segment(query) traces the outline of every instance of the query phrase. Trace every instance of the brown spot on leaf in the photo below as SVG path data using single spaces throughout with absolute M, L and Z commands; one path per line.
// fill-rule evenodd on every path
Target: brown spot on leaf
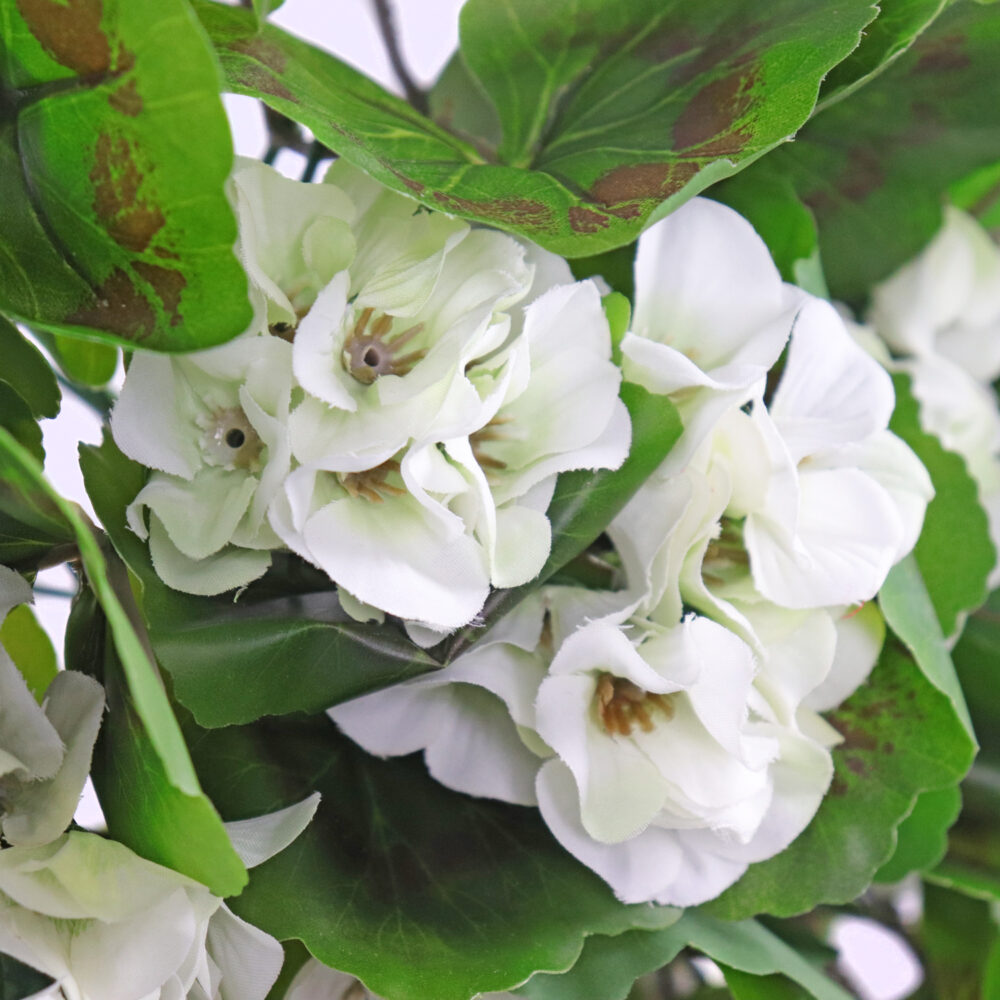
M 576 233 L 589 234 L 599 231 L 608 227 L 610 221 L 607 216 L 581 206 L 570 206 L 568 213 L 570 226 Z
M 667 162 L 627 165 L 617 167 L 599 177 L 587 193 L 591 198 L 617 215 L 622 215 L 621 211 L 615 211 L 610 207 L 632 202 L 661 201 L 683 188 L 698 171 L 698 164 L 688 161 Z M 624 217 L 631 217 L 636 213 L 630 209 L 631 214 Z
M 246 56 L 264 65 L 275 72 L 280 73 L 285 71 L 287 63 L 287 58 L 280 46 L 261 37 L 252 37 L 245 39 L 240 39 L 229 42 L 227 46 L 230 50 Z
M 699 156 L 711 157 L 732 156 L 742 151 L 753 139 L 754 135 L 749 126 L 743 126 L 698 147 L 693 151 Z
M 846 756 L 845 761 L 847 766 L 851 772 L 860 777 L 864 777 L 871 773 L 871 765 L 863 759 L 855 756 Z
M 673 136 L 676 149 L 688 149 L 704 146 L 719 137 L 734 133 L 736 124 L 746 113 L 752 102 L 752 93 L 757 81 L 757 67 L 753 65 L 746 68 L 738 68 L 729 74 L 706 85 L 695 94 L 674 123 Z
M 971 60 L 965 48 L 966 40 L 962 35 L 951 35 L 924 45 L 925 50 L 917 63 L 913 73 L 936 73 L 949 72 L 967 68 L 971 65 Z
M 136 81 L 132 79 L 113 90 L 109 96 L 108 101 L 113 109 L 130 117 L 134 117 L 140 114 L 143 108 L 143 101 L 138 92 Z
M 846 719 L 835 716 L 829 720 L 845 739 L 842 748 L 846 750 L 861 750 L 873 752 L 878 749 L 878 741 L 872 734 L 854 724 Z
M 296 95 L 265 67 L 257 65 L 241 63 L 227 67 L 234 81 L 249 90 L 267 94 L 292 102 L 297 102 Z
M 130 340 L 141 341 L 149 337 L 155 329 L 155 314 L 151 305 L 136 287 L 129 275 L 118 267 L 96 290 L 96 298 L 65 318 L 67 323 L 93 327 L 105 330 Z
M 31 32 L 50 56 L 62 65 L 82 75 L 95 75 L 105 73 L 110 69 L 111 54 L 108 38 L 101 28 L 103 8 L 101 0 L 17 0 L 18 9 Z
M 463 215 L 470 215 L 497 223 L 536 229 L 551 229 L 553 212 L 551 208 L 540 202 L 522 198 L 499 198 L 488 200 L 472 200 L 441 192 L 434 192 L 434 198 L 445 211 Z
M 889 741 L 882 743 L 881 752 L 886 755 L 890 755 L 894 754 L 895 750 L 894 742 Z
M 160 208 L 151 204 L 140 196 L 140 188 L 143 180 L 132 144 L 122 136 L 113 136 L 103 133 L 97 138 L 94 166 L 89 176 L 94 186 L 93 207 L 98 219 L 113 239 L 125 249 L 137 253 L 145 250 L 153 236 L 164 226 L 165 220 Z
M 177 326 L 182 319 L 179 309 L 182 294 L 187 282 L 186 278 L 180 271 L 141 261 L 136 261 L 132 266 L 153 288 L 163 304 L 164 308 L 171 316 L 171 326 Z
M 850 155 L 843 171 L 837 179 L 836 186 L 839 192 L 848 200 L 855 203 L 863 201 L 885 183 L 885 172 L 877 151 L 865 146 L 857 146 L 852 148 Z
M 834 776 L 833 780 L 830 786 L 829 792 L 830 796 L 841 797 L 845 795 L 849 792 L 849 785 L 840 774 Z

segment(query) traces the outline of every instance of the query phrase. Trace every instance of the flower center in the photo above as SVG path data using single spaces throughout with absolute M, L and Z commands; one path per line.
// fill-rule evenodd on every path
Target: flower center
M 507 468 L 507 463 L 487 453 L 484 448 L 488 443 L 505 439 L 509 436 L 499 428 L 511 421 L 511 417 L 504 417 L 494 416 L 486 425 L 469 436 L 469 441 L 473 455 L 477 462 L 484 471 L 488 479 Z
M 269 325 L 269 333 L 289 343 L 294 342 L 297 325 L 284 321 L 279 321 Z
M 362 497 L 370 502 L 382 503 L 386 496 L 397 496 L 406 494 L 406 489 L 386 482 L 388 476 L 399 471 L 400 465 L 398 461 L 391 459 L 371 469 L 353 473 L 337 473 L 337 479 L 351 498 Z
M 631 735 L 633 725 L 637 723 L 643 732 L 651 732 L 655 724 L 650 712 L 657 707 L 668 721 L 674 716 L 674 709 L 670 696 L 643 690 L 628 679 L 617 677 L 609 673 L 602 673 L 599 678 L 594 700 L 598 716 L 606 732 L 610 734 Z
M 241 408 L 231 408 L 217 413 L 209 420 L 203 444 L 203 451 L 209 464 L 220 466 L 228 469 L 241 468 L 250 470 L 258 468 L 264 444 Z
M 403 348 L 425 328 L 423 322 L 412 326 L 394 336 L 390 336 L 394 320 L 392 316 L 383 313 L 371 323 L 375 308 L 368 307 L 360 313 L 350 334 L 345 342 L 342 357 L 342 363 L 351 376 L 363 384 L 370 385 L 379 377 L 386 374 L 405 375 L 425 356 L 427 350 L 421 349 L 400 353 Z
M 724 516 L 720 522 L 719 536 L 709 542 L 703 559 L 702 572 L 704 578 L 717 584 L 723 584 L 732 577 L 741 575 L 748 569 L 749 559 L 744 543 L 742 523 Z

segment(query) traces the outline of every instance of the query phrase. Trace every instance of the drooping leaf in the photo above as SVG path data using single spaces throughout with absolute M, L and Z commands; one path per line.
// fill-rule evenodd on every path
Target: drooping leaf
M 118 362 L 118 350 L 114 345 L 71 337 L 52 334 L 48 336 L 47 343 L 62 370 L 68 378 L 85 386 L 96 387 L 106 385 L 114 376 Z
M 852 94 L 857 88 L 866 84 L 898 58 L 947 6 L 948 0 L 879 0 L 879 16 L 866 27 L 861 44 L 843 61 L 833 68 L 822 84 L 818 108 L 822 109 Z
M 513 988 L 537 969 L 565 969 L 577 960 L 586 934 L 615 934 L 633 927 L 657 928 L 675 920 L 676 910 L 620 904 L 601 880 L 574 860 L 550 835 L 536 810 L 462 795 L 440 786 L 427 773 L 419 756 L 384 761 L 366 755 L 324 718 L 263 720 L 249 726 L 188 732 L 189 742 L 208 794 L 228 820 L 276 809 L 318 789 L 324 795 L 313 822 L 289 848 L 251 872 L 250 886 L 231 905 L 239 915 L 281 939 L 299 938 L 320 961 L 360 977 L 375 993 L 398 1000 L 466 1000 L 477 992 Z
M 35 419 L 55 417 L 59 411 L 61 399 L 60 391 L 51 367 L 39 350 L 25 338 L 15 326 L 0 315 L 0 379 L 10 385 L 25 401 Z
M 43 463 L 45 456 L 41 429 L 35 420 L 28 404 L 18 392 L 7 382 L 0 380 L 0 426 L 4 427 L 36 460 Z
M 748 874 L 704 909 L 731 920 L 762 912 L 785 916 L 809 910 L 821 902 L 847 902 L 869 886 L 873 876 L 894 850 L 897 825 L 911 812 L 915 797 L 923 791 L 956 785 L 970 765 L 975 747 L 950 700 L 932 685 L 898 644 L 889 642 L 868 681 L 827 718 L 844 738 L 834 752 L 835 775 L 831 786 L 810 826 L 783 852 L 770 860 L 749 866 Z
M 45 479 L 40 464 L 7 431 L 0 427 L 0 499 L 7 488 L 30 509 L 34 503 L 43 502 L 56 514 L 60 528 L 70 528 L 69 537 L 75 542 L 80 560 L 110 625 L 114 643 L 139 715 L 143 722 L 171 784 L 189 795 L 198 795 L 198 783 L 180 731 L 155 668 L 132 624 L 118 594 L 130 600 L 127 580 L 121 578 L 115 586 L 110 579 L 106 562 L 91 526 L 77 506 L 62 498 Z
M 93 674 L 103 683 L 108 707 L 94 752 L 91 774 L 108 827 L 109 835 L 147 859 L 180 872 L 208 886 L 218 896 L 238 894 L 247 883 L 247 871 L 234 849 L 218 814 L 204 794 L 183 792 L 168 780 L 165 768 L 137 711 L 119 659 L 93 591 L 87 589 L 76 598 L 67 631 L 67 667 Z
M 330 580 L 293 558 L 285 567 L 249 587 L 235 603 L 231 594 L 210 598 L 184 594 L 170 589 L 156 576 L 145 544 L 125 526 L 125 509 L 145 483 L 145 469 L 123 455 L 108 436 L 102 446 L 81 448 L 81 464 L 88 493 L 117 550 L 141 584 L 141 607 L 157 659 L 171 673 L 176 697 L 203 726 L 225 726 L 295 711 L 320 712 L 331 705 L 439 667 L 435 660 L 409 642 L 401 630 L 355 622 L 341 610 Z
M 51 985 L 53 981 L 51 977 L 19 962 L 8 955 L 0 954 L 0 1000 L 25 1000 Z
M 30 607 L 25 604 L 13 608 L 0 626 L 0 642 L 25 679 L 28 687 L 39 703 L 43 700 L 46 689 L 58 671 L 58 664 L 55 650 L 47 633 L 38 622 Z
M 897 882 L 911 872 L 931 869 L 944 857 L 948 843 L 948 830 L 957 818 L 962 806 L 961 792 L 956 786 L 923 792 L 917 798 L 912 811 L 898 827 L 896 848 L 891 858 L 876 873 L 875 880 L 884 883 Z
M 0 67 L 0 199 L 6 209 L 0 243 L 0 309 L 35 328 L 90 336 L 159 350 L 187 350 L 219 343 L 237 335 L 251 319 L 245 275 L 233 252 L 237 224 L 222 187 L 232 165 L 232 150 L 213 56 L 185 0 L 22 0 L 5 5 L 0 25 L 3 55 Z
M 491 592 L 480 616 L 482 624 L 461 630 L 444 644 L 447 658 L 452 658 L 485 634 L 486 630 L 542 584 L 558 570 L 594 542 L 642 484 L 661 463 L 680 436 L 682 427 L 676 408 L 665 396 L 654 395 L 634 383 L 622 383 L 621 397 L 629 411 L 632 423 L 632 443 L 628 457 L 618 470 L 580 471 L 560 474 L 547 514 L 552 527 L 552 545 L 549 557 L 537 577 L 524 586 Z
M 710 0 L 693 6 L 674 0 L 640 0 L 629 4 L 472 0 L 461 13 L 462 59 L 451 72 L 472 75 L 480 84 L 452 113 L 460 139 L 343 63 L 270 25 L 259 28 L 253 13 L 199 0 L 196 8 L 217 47 L 230 89 L 256 97 L 310 129 L 321 141 L 380 180 L 431 207 L 521 234 L 565 256 L 591 255 L 631 242 L 648 222 L 792 136 L 812 112 L 821 78 L 859 43 L 861 30 L 876 13 L 869 0 L 784 0 L 762 7 L 751 0 Z M 497 109 L 503 135 L 498 150 L 466 134 L 485 93 Z M 448 82 L 442 85 L 446 122 Z
M 875 79 L 846 99 L 818 113 L 796 136 L 796 140 L 767 156 L 761 168 L 789 178 L 817 219 L 822 258 L 830 290 L 835 297 L 860 304 L 874 285 L 916 254 L 942 225 L 942 198 L 950 184 L 979 167 L 1000 160 L 1000 105 L 995 96 L 995 68 L 1000 57 L 1000 7 L 959 0 L 949 5 L 905 53 Z
M 939 440 L 921 429 L 919 421 L 919 407 L 910 390 L 908 377 L 897 373 L 893 378 L 896 396 L 896 406 L 889 427 L 912 448 L 929 472 L 935 489 L 935 496 L 928 506 L 922 531 L 913 552 L 944 635 L 949 637 L 955 632 L 961 613 L 978 607 L 987 597 L 987 577 L 993 567 L 997 553 L 990 538 L 987 517 L 979 501 L 978 488 L 961 457 L 944 449 Z

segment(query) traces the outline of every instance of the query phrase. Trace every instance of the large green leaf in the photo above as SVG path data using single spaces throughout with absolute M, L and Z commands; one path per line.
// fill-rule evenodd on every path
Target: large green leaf
M 56 417 L 60 407 L 61 394 L 54 374 L 49 364 L 40 351 L 23 336 L 12 323 L 0 316 L 0 356 L 3 360 L 0 370 L 0 379 L 10 385 L 25 401 L 36 419 Z
M 897 825 L 910 813 L 918 793 L 957 784 L 971 763 L 975 746 L 949 699 L 932 685 L 897 643 L 888 643 L 868 682 L 827 718 L 844 738 L 834 751 L 835 775 L 829 791 L 812 823 L 787 850 L 767 861 L 751 866 L 745 876 L 705 909 L 728 920 L 763 912 L 784 916 L 806 911 L 823 902 L 847 902 L 864 890 L 895 847 Z
M 494 591 L 487 600 L 477 625 L 461 630 L 444 645 L 446 658 L 453 658 L 482 636 L 485 631 L 572 559 L 592 544 L 667 455 L 681 434 L 682 426 L 676 409 L 667 397 L 652 394 L 634 383 L 622 383 L 621 397 L 629 411 L 632 423 L 632 442 L 628 457 L 618 470 L 581 471 L 561 474 L 547 512 L 552 528 L 552 546 L 549 557 L 539 574 L 529 583 L 516 588 Z
M 126 580 L 111 581 L 105 559 L 92 527 L 78 507 L 62 498 L 45 479 L 40 464 L 7 431 L 0 427 L 0 499 L 7 488 L 29 508 L 41 500 L 56 514 L 60 528 L 69 528 L 86 575 L 108 620 L 116 650 L 121 662 L 138 713 L 144 724 L 170 783 L 186 794 L 198 795 L 198 783 L 180 731 L 155 668 L 121 601 L 132 603 Z
M 928 870 L 938 864 L 946 853 L 948 841 L 948 830 L 956 820 L 961 809 L 962 799 L 960 789 L 955 786 L 923 792 L 919 795 L 910 814 L 905 818 L 898 828 L 896 848 L 891 858 L 876 873 L 876 881 L 888 883 L 897 882 L 911 872 Z
M 341 610 L 329 579 L 294 560 L 248 588 L 235 603 L 231 594 L 210 598 L 188 595 L 170 589 L 155 575 L 146 546 L 125 526 L 125 508 L 143 487 L 146 471 L 123 455 L 108 436 L 102 446 L 81 448 L 81 464 L 87 489 L 96 511 L 119 552 L 141 585 L 141 605 L 157 660 L 171 673 L 176 698 L 205 726 L 222 726 L 295 711 L 319 712 L 336 703 L 436 668 L 440 664 L 410 643 L 400 629 L 356 623 Z
M 872 286 L 922 249 L 942 222 L 942 196 L 950 184 L 976 168 L 1000 160 L 1000 105 L 996 93 L 996 67 L 1000 58 L 1000 6 L 957 0 L 884 72 L 853 95 L 816 115 L 788 145 L 770 155 L 761 168 L 789 178 L 817 218 L 822 258 L 830 288 L 835 297 L 862 302 Z
M 276 809 L 318 789 L 324 795 L 312 824 L 288 849 L 252 871 L 250 885 L 232 905 L 239 915 L 281 939 L 298 938 L 323 962 L 358 976 L 374 991 L 393 1000 L 466 1000 L 477 992 L 513 988 L 538 969 L 566 969 L 577 960 L 586 934 L 614 934 L 633 927 L 658 928 L 676 919 L 676 910 L 620 904 L 598 877 L 578 863 L 553 840 L 536 810 L 457 794 L 434 782 L 417 756 L 385 761 L 366 755 L 324 718 L 263 720 L 249 726 L 188 732 L 189 743 L 208 793 L 228 820 Z
M 791 947 L 756 921 L 748 920 L 732 924 L 718 920 L 692 909 L 669 928 L 653 931 L 634 930 L 615 937 L 597 936 L 588 938 L 581 957 L 569 972 L 562 975 L 538 974 L 516 993 L 531 1000 L 625 1000 L 636 977 L 670 962 L 684 947 L 691 947 L 717 961 L 754 976 L 784 975 L 801 985 L 817 1000 L 848 1000 L 848 994 L 814 968 Z
M 979 501 L 978 488 L 961 457 L 944 449 L 939 440 L 920 428 L 918 404 L 911 393 L 907 376 L 897 373 L 893 378 L 896 396 L 896 405 L 889 427 L 914 450 L 929 472 L 935 489 L 935 496 L 928 506 L 922 531 L 913 552 L 944 635 L 951 636 L 957 629 L 961 614 L 982 604 L 987 595 L 987 578 L 998 555 L 990 538 L 987 516 Z
M 238 894 L 248 882 L 246 869 L 235 851 L 217 812 L 203 793 L 186 794 L 172 784 L 136 708 L 118 654 L 109 638 L 106 621 L 92 590 L 86 589 L 74 601 L 66 642 L 67 667 L 95 675 L 105 686 L 107 709 L 94 753 L 91 774 L 111 836 L 143 857 L 180 872 L 208 886 L 218 896 Z
M 0 381 L 0 424 L 35 458 L 40 462 L 44 462 L 44 449 L 41 429 L 32 414 L 30 406 L 23 398 L 8 382 Z
M 230 88 L 256 97 L 309 128 L 321 141 L 386 184 L 435 208 L 521 234 L 565 256 L 590 255 L 631 242 L 648 222 L 792 136 L 812 112 L 822 77 L 858 44 L 861 30 L 876 13 L 869 0 L 776 0 L 764 8 L 753 0 L 704 0 L 699 4 L 654 0 L 609 4 L 599 0 L 470 0 L 461 13 L 462 61 L 451 71 L 479 81 L 468 96 L 481 107 L 486 96 L 495 104 L 504 136 L 497 150 L 467 134 L 476 117 L 464 101 L 449 116 L 447 92 L 441 98 L 445 121 L 455 120 L 460 139 L 333 57 L 268 25 L 259 26 L 252 12 L 200 1 L 196 7 L 218 48 Z
M 222 186 L 232 166 L 232 152 L 213 56 L 185 0 L 20 0 L 0 8 L 0 199 L 6 211 L 0 239 L 0 309 L 35 327 L 165 350 L 187 350 L 222 342 L 239 333 L 250 320 L 246 279 L 232 249 L 237 227 Z

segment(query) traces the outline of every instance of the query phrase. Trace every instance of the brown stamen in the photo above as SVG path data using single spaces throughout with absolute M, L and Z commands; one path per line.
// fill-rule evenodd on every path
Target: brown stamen
M 373 323 L 374 307 L 367 307 L 359 315 L 349 336 L 345 342 L 342 357 L 344 368 L 359 382 L 369 386 L 384 374 L 405 375 L 427 354 L 426 349 L 418 349 L 402 355 L 399 351 L 424 329 L 424 324 L 419 323 L 390 338 L 394 318 L 388 314 L 381 314 Z
M 337 479 L 351 498 L 361 497 L 373 503 L 382 503 L 386 496 L 397 496 L 406 494 L 406 489 L 386 482 L 388 476 L 399 471 L 399 461 L 389 460 L 376 467 L 354 473 L 337 473 Z
M 485 452 L 484 445 L 490 442 L 505 440 L 510 436 L 497 428 L 510 423 L 512 418 L 508 417 L 494 416 L 485 426 L 469 435 L 469 440 L 473 455 L 477 462 L 487 473 L 487 479 L 490 471 L 498 472 L 507 468 L 507 463 Z
M 633 724 L 637 724 L 645 732 L 651 732 L 656 724 L 649 710 L 658 709 L 668 721 L 674 716 L 674 709 L 670 696 L 643 690 L 628 679 L 617 677 L 609 673 L 602 673 L 599 678 L 594 700 L 598 716 L 606 732 L 611 735 L 618 734 L 624 736 L 631 736 Z

